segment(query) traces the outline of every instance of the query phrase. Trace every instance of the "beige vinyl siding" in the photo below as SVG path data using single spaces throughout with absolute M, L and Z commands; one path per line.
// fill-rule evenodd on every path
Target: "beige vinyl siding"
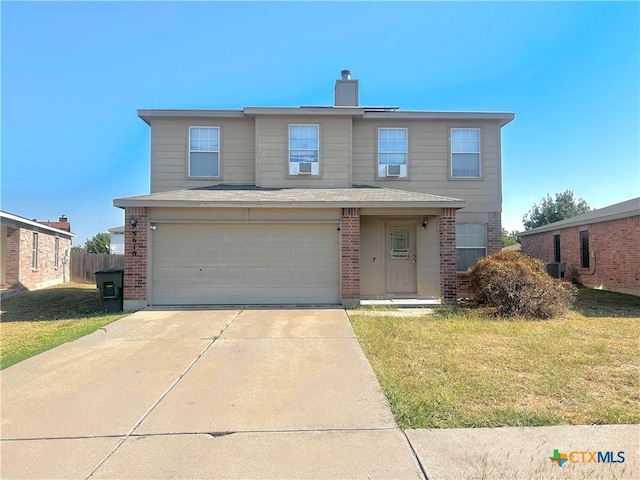
M 255 180 L 255 143 L 254 120 L 250 118 L 172 118 L 154 118 L 151 125 L 151 193 L 211 185 L 219 183 L 236 184 L 253 184 Z M 213 126 L 220 127 L 220 157 L 221 179 L 188 178 L 188 144 L 189 126 Z
M 256 184 L 260 186 L 313 186 L 317 187 L 338 186 L 350 186 L 351 134 L 351 117 L 289 116 L 261 116 L 256 118 L 256 150 L 257 154 L 256 171 Z M 320 133 L 320 174 L 316 176 L 288 176 L 288 129 L 290 124 L 310 124 L 319 125 Z
M 439 273 L 440 269 L 439 252 L 439 227 L 437 219 L 431 218 L 425 230 L 420 219 L 418 222 L 417 233 L 417 293 L 420 298 L 440 298 L 440 277 Z
M 395 188 L 463 199 L 467 201 L 467 207 L 461 211 L 476 212 L 501 211 L 500 129 L 499 123 L 474 121 L 460 122 L 429 120 L 377 120 L 353 119 L 353 183 L 373 185 L 390 188 Z M 409 148 L 408 165 L 409 177 L 405 179 L 376 179 L 376 132 L 378 127 L 405 127 L 409 129 Z M 450 128 L 481 128 L 481 179 L 450 179 Z

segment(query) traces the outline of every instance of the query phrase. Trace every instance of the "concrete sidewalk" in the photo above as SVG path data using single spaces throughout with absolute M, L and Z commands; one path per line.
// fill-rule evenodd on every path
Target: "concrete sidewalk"
M 406 435 L 417 453 L 428 480 L 489 479 L 592 480 L 599 479 L 640 480 L 640 425 L 594 425 L 590 426 L 556 426 L 552 427 L 451 429 L 407 430 Z M 567 461 L 561 466 L 550 459 L 558 449 L 558 458 L 565 454 Z
M 611 426 L 400 431 L 396 426 L 380 387 L 357 341 L 345 312 L 341 309 L 277 310 L 232 310 L 140 311 L 77 341 L 56 348 L 0 372 L 2 391 L 2 430 L 0 478 L 76 479 L 149 478 L 402 478 L 438 480 L 455 479 L 578 479 L 593 478 L 640 479 L 638 466 L 640 425 Z M 582 462 L 581 452 L 602 452 L 602 459 L 619 460 L 623 451 L 624 462 Z M 570 459 L 561 467 L 550 460 L 555 449 Z

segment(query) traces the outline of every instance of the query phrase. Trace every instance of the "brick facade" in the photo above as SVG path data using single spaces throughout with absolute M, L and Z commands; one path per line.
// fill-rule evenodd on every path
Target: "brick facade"
M 341 285 L 343 304 L 347 300 L 359 300 L 360 296 L 360 208 L 342 208 L 340 228 L 341 232 Z
M 69 253 L 71 248 L 71 238 L 62 236 L 48 230 L 35 227 L 15 227 L 7 226 L 2 228 L 5 236 L 2 242 L 6 242 L 4 276 L 4 286 L 8 288 L 18 288 L 22 287 L 32 290 L 43 288 L 69 281 L 70 276 L 69 263 L 64 261 L 65 252 Z M 33 268 L 33 235 L 35 231 L 38 235 L 37 246 L 37 265 Z M 56 266 L 56 238 L 58 238 L 57 261 Z
M 440 274 L 440 288 L 441 300 L 443 304 L 456 304 L 457 300 L 456 248 L 456 210 L 451 208 L 444 208 L 439 219 L 439 252 Z
M 124 301 L 134 301 L 139 303 L 146 300 L 147 294 L 147 261 L 148 221 L 148 213 L 146 207 L 127 207 L 125 210 L 125 252 L 124 275 Z M 130 223 L 131 218 L 137 222 L 135 226 Z
M 554 234 L 560 234 L 560 260 L 565 266 L 565 278 L 587 286 L 637 295 L 640 295 L 640 214 L 624 218 L 588 224 L 583 227 L 574 226 L 535 234 L 521 236 L 522 252 L 533 257 L 541 259 L 546 262 L 554 262 Z M 582 264 L 580 234 L 580 230 L 589 230 L 589 268 L 583 268 Z

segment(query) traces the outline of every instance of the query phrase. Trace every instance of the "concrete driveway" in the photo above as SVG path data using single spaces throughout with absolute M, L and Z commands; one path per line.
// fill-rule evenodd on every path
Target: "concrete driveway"
M 233 310 L 139 311 L 86 337 L 44 353 L 0 372 L 2 387 L 2 437 L 1 478 L 424 478 L 406 436 L 397 428 L 376 379 L 356 339 L 345 312 L 341 309 L 297 310 Z

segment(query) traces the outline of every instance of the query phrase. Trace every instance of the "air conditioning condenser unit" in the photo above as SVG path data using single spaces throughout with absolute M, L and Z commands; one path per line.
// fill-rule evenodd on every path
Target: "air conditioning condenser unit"
M 546 270 L 548 274 L 554 278 L 564 278 L 565 270 L 565 264 L 558 262 L 549 262 L 545 264 Z

